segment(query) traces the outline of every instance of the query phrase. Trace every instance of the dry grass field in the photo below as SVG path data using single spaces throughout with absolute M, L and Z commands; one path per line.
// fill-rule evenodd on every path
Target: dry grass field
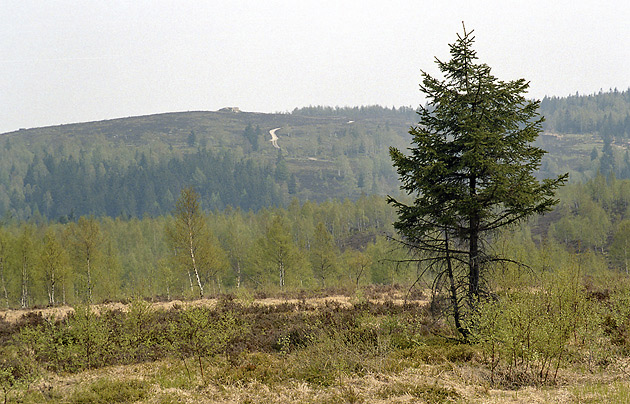
M 274 384 L 253 380 L 245 382 L 229 383 L 203 382 L 199 380 L 189 381 L 181 364 L 169 359 L 145 364 L 107 367 L 102 369 L 85 371 L 74 375 L 52 375 L 30 386 L 28 391 L 22 393 L 22 398 L 27 402 L 82 403 L 103 402 L 162 404 L 171 403 L 276 403 L 280 404 L 299 403 L 477 403 L 630 403 L 630 381 L 626 373 L 609 371 L 589 374 L 577 371 L 563 373 L 558 384 L 549 386 L 530 386 L 515 390 L 496 389 L 489 386 L 483 369 L 474 364 L 443 363 L 439 364 L 424 364 L 397 371 L 386 371 L 358 376 L 341 374 L 333 385 L 323 387 L 295 380 Z
M 402 292 L 391 292 L 360 297 L 343 295 L 269 298 L 237 297 L 199 300 L 186 302 L 110 304 L 95 307 L 93 319 L 104 319 L 105 328 L 96 328 L 90 338 L 107 353 L 82 362 L 80 338 L 70 331 L 59 338 L 61 328 L 78 329 L 80 315 L 71 308 L 42 309 L 26 316 L 20 311 L 3 312 L 4 370 L 28 360 L 29 375 L 17 373 L 11 384 L 5 373 L 0 375 L 7 402 L 40 403 L 429 403 L 630 403 L 630 360 L 622 356 L 611 356 L 607 361 L 595 364 L 577 356 L 559 369 L 557 377 L 544 383 L 510 385 L 491 375 L 487 360 L 479 346 L 459 344 L 448 338 L 448 328 L 427 311 L 426 296 L 404 303 Z M 177 334 L 179 328 L 189 327 L 185 313 L 204 313 L 214 319 L 198 340 L 190 339 L 191 345 L 180 345 L 163 335 L 173 333 L 184 339 L 194 334 Z M 53 356 L 44 341 L 49 335 L 25 332 L 28 327 L 43 334 L 54 317 L 60 326 L 51 338 L 60 341 Z M 219 348 L 197 349 L 204 342 Z M 211 335 L 228 334 L 224 340 Z M 16 346 L 6 343 L 13 337 Z M 74 350 L 63 351 L 74 343 Z

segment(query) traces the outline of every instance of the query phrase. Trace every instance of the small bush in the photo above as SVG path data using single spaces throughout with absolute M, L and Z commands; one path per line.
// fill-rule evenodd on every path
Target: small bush
M 255 381 L 268 385 L 272 385 L 280 382 L 286 379 L 287 373 L 282 361 L 274 355 L 266 353 L 250 353 L 252 354 L 242 355 L 237 362 L 227 363 L 217 367 L 212 378 L 219 383 L 224 384 L 243 383 Z
M 425 401 L 430 404 L 436 403 L 443 403 L 456 402 L 462 397 L 453 389 L 440 386 L 436 384 L 432 385 L 423 384 L 419 385 L 411 383 L 393 383 L 382 388 L 378 393 L 379 398 L 386 399 L 408 395 Z
M 230 344 L 232 340 L 247 332 L 248 326 L 236 315 L 231 311 L 218 312 L 202 307 L 192 307 L 182 312 L 179 322 L 172 323 L 169 337 L 175 354 L 185 360 L 185 356 L 193 356 L 197 360 L 202 379 L 204 378 L 204 368 L 201 359 L 218 354 L 230 355 Z
M 475 350 L 471 346 L 464 344 L 458 344 L 456 345 L 452 345 L 447 348 L 445 354 L 446 359 L 451 362 L 458 363 L 464 363 L 469 362 L 474 358 Z
M 148 397 L 149 387 L 147 383 L 140 380 L 122 380 L 100 379 L 94 383 L 74 392 L 70 398 L 70 403 L 75 404 L 100 404 L 123 403 L 132 403 Z
M 431 337 L 417 338 L 413 339 L 414 344 L 407 348 L 397 349 L 393 355 L 402 359 L 407 359 L 417 363 L 434 364 L 441 364 L 449 362 L 458 363 L 463 363 L 470 362 L 475 356 L 477 349 L 470 345 L 447 341 L 442 338 Z
M 543 282 L 535 287 L 523 287 L 517 290 L 512 290 L 495 301 L 489 301 L 481 305 L 478 310 L 478 316 L 475 320 L 474 339 L 480 344 L 486 362 L 491 371 L 491 382 L 509 388 L 517 388 L 523 385 L 537 385 L 555 381 L 559 368 L 566 364 L 580 347 L 588 347 L 595 344 L 599 334 L 598 309 L 594 302 L 588 298 L 582 286 L 580 273 L 571 267 L 541 276 Z
M 12 349 L 0 349 L 0 390 L 2 390 L 4 402 L 8 402 L 8 398 L 13 390 L 28 384 L 35 379 L 36 373 L 36 368 L 34 363 L 30 357 L 24 352 L 19 352 Z

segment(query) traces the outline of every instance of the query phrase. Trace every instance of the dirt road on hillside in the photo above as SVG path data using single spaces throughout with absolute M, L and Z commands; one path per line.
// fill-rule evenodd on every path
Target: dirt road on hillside
M 278 138 L 275 132 L 282 128 L 276 128 L 269 131 L 269 132 L 271 136 L 271 140 L 270 140 L 272 144 L 275 148 L 280 149 L 280 148 L 277 142 L 278 140 Z

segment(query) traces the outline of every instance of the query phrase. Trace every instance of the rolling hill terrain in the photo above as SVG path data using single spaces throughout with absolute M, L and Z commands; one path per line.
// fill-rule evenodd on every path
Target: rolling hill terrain
M 410 142 L 407 132 L 415 117 L 412 109 L 390 109 L 379 107 L 328 110 L 313 108 L 302 113 L 276 114 L 225 111 L 171 113 L 21 130 L 0 135 L 0 210 L 20 219 L 40 215 L 52 218 L 71 218 L 86 214 L 117 216 L 158 215 L 172 210 L 175 197 L 183 186 L 192 185 L 200 192 L 206 209 L 222 209 L 228 206 L 239 207 L 246 210 L 287 204 L 292 198 L 321 201 L 331 198 L 356 198 L 363 194 L 397 192 L 397 179 L 388 157 L 388 146 L 403 148 Z M 276 129 L 278 149 L 270 142 L 272 129 Z
M 409 128 L 417 122 L 414 109 L 409 107 L 391 108 L 378 106 L 335 108 L 318 106 L 296 109 L 290 113 L 267 114 L 241 111 L 237 108 L 224 108 L 218 111 L 177 112 L 29 129 L 0 134 L 0 213 L 16 219 L 43 217 L 61 221 L 72 220 L 84 214 L 131 217 L 155 216 L 170 212 L 181 187 L 192 185 L 200 192 L 205 210 L 221 210 L 229 206 L 253 211 L 272 206 L 286 206 L 291 199 L 322 201 L 329 199 L 355 199 L 364 194 L 398 194 L 398 180 L 388 154 L 390 145 L 405 151 L 410 141 Z M 611 91 L 594 95 L 544 98 L 539 112 L 547 118 L 537 145 L 548 151 L 538 173 L 539 178 L 553 177 L 568 171 L 573 182 L 589 180 L 599 172 L 607 175 L 613 171 L 618 178 L 630 178 L 630 155 L 627 150 L 630 136 L 630 92 Z M 278 139 L 273 145 L 271 130 Z

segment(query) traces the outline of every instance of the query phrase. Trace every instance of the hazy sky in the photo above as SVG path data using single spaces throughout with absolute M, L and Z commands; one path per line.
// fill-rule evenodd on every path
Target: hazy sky
M 275 112 L 311 105 L 348 106 L 362 105 L 417 106 L 424 101 L 418 89 L 421 69 L 437 75 L 434 57 L 449 60 L 448 46 L 462 30 L 462 22 L 475 31 L 478 56 L 503 80 L 525 78 L 531 81 L 531 96 L 586 94 L 617 87 L 622 91 L 630 87 L 630 3 L 626 0 L 610 1 L 500 0 L 478 1 L 419 0 L 407 1 L 355 1 L 333 0 L 250 1 L 74 0 L 0 0 L 0 133 L 25 128 L 173 111 L 212 110 L 235 105 L 246 111 Z

